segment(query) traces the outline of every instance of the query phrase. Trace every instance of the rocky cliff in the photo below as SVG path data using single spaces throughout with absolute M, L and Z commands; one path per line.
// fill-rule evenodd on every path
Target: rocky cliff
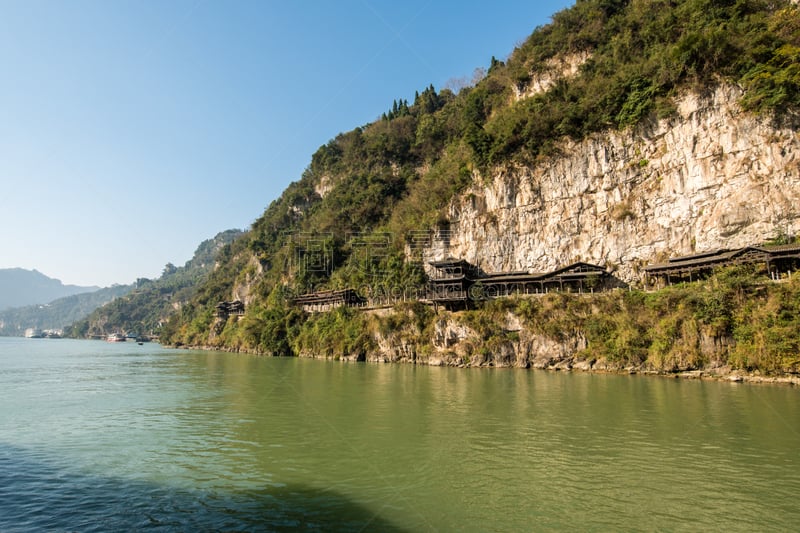
M 780 233 L 800 234 L 800 139 L 797 116 L 782 116 L 780 124 L 771 116 L 757 116 L 743 111 L 738 104 L 742 94 L 736 86 L 721 85 L 703 94 L 689 93 L 679 99 L 674 116 L 620 132 L 606 132 L 579 142 L 564 141 L 559 154 L 534 166 L 509 168 L 480 181 L 449 204 L 449 230 L 426 251 L 426 258 L 461 257 L 489 272 L 510 271 L 546 271 L 579 260 L 610 266 L 623 281 L 640 282 L 640 266 L 671 256 L 760 243 Z
M 678 373 L 720 368 L 781 374 L 800 369 L 800 277 L 769 284 L 747 269 L 724 269 L 701 281 L 657 291 L 641 291 L 644 266 L 673 256 L 756 245 L 780 236 L 787 241 L 800 236 L 800 136 L 800 73 L 800 27 L 797 7 L 784 0 L 773 2 L 718 2 L 707 0 L 578 1 L 537 30 L 504 61 L 493 59 L 483 78 L 457 92 L 427 87 L 410 102 L 400 99 L 378 120 L 338 135 L 313 153 L 309 167 L 267 209 L 246 235 L 223 250 L 207 280 L 161 331 L 164 342 L 281 355 L 477 366 L 511 366 Z M 448 257 L 464 258 L 487 273 L 548 272 L 581 260 L 606 266 L 631 289 L 491 299 L 454 313 L 414 299 L 426 282 L 419 266 Z M 307 313 L 292 296 L 354 287 L 375 310 L 344 306 L 324 313 Z M 231 299 L 245 302 L 245 315 L 222 322 L 214 320 L 214 305 Z M 399 295 L 393 308 L 383 308 L 386 293 Z
M 800 385 L 800 376 L 795 372 L 783 372 L 764 375 L 760 372 L 751 372 L 731 362 L 730 352 L 734 350 L 735 343 L 729 337 L 717 338 L 702 332 L 692 347 L 694 359 L 686 358 L 681 361 L 658 361 L 651 359 L 635 361 L 594 356 L 585 332 L 579 329 L 560 339 L 534 331 L 519 317 L 510 312 L 497 326 L 503 337 L 489 348 L 479 332 L 464 323 L 464 317 L 456 314 L 443 313 L 435 320 L 432 332 L 428 336 L 412 327 L 390 332 L 372 331 L 375 347 L 366 353 L 341 356 L 341 360 L 363 360 L 384 363 L 409 363 L 435 366 L 536 368 L 540 370 L 656 374 L 693 379 L 700 378 L 734 381 L 767 382 Z M 686 338 L 678 338 L 676 344 L 685 344 Z M 305 353 L 304 357 L 320 357 L 316 354 Z

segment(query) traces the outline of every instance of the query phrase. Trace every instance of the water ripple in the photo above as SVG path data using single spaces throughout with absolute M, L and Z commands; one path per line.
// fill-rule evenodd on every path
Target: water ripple
M 64 352 L 48 352 L 37 343 L 14 345 L 36 347 L 37 353 L 11 353 L 0 343 L 0 531 L 221 530 L 384 530 L 434 531 L 537 530 L 792 530 L 800 518 L 795 502 L 800 489 L 799 439 L 800 409 L 796 389 L 740 387 L 631 377 L 574 375 L 516 371 L 487 372 L 385 365 L 344 365 L 334 362 L 261 358 L 240 355 L 108 347 L 103 343 L 66 343 Z

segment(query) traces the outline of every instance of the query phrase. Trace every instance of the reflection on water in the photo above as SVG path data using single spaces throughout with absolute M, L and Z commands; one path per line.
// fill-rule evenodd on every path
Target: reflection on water
M 278 530 L 297 526 L 371 531 L 510 530 L 552 529 L 787 530 L 800 519 L 795 501 L 800 489 L 800 392 L 794 388 L 621 376 L 359 364 L 166 350 L 157 347 L 84 342 L 0 340 L 0 510 L 0 531 L 28 519 L 35 528 L 86 529 L 102 518 L 99 530 L 139 528 L 237 530 Z

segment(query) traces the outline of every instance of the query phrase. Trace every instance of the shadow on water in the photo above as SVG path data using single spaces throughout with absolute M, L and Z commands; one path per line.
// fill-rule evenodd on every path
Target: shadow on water
M 55 531 L 277 531 L 403 531 L 368 509 L 335 492 L 301 486 L 270 487 L 238 494 L 220 493 L 166 487 L 143 481 L 115 479 L 77 472 L 67 465 L 59 465 L 33 451 L 0 444 L 0 532 Z

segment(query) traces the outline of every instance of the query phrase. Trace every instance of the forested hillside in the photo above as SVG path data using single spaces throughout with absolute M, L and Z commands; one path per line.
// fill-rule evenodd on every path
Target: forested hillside
M 778 128 L 795 128 L 800 101 L 800 17 L 796 2 L 752 0 L 579 0 L 570 8 L 555 14 L 551 23 L 538 29 L 503 61 L 492 57 L 480 81 L 457 92 L 431 86 L 418 91 L 412 101 L 397 99 L 378 120 L 337 136 L 314 153 L 304 174 L 267 208 L 246 236 L 225 247 L 218 258 L 219 265 L 163 330 L 165 341 L 193 345 L 209 345 L 287 355 L 304 352 L 304 342 L 313 337 L 352 338 L 344 352 L 368 341 L 359 330 L 361 319 L 337 312 L 327 326 L 290 305 L 292 295 L 327 289 L 362 287 L 374 290 L 420 286 L 424 281 L 423 265 L 415 254 L 416 235 L 447 230 L 452 219 L 447 208 L 456 196 L 515 169 L 533 167 L 563 157 L 565 148 L 588 138 L 639 128 L 661 121 L 679 120 L 679 100 L 687 94 L 709 94 L 721 85 L 735 86 L 742 92 L 738 105 L 744 115 L 764 117 Z M 247 304 L 245 316 L 222 325 L 214 322 L 214 305 L 237 297 Z M 647 166 L 646 158 L 639 156 L 636 165 Z
M 185 302 L 191 299 L 215 265 L 215 258 L 219 251 L 243 234 L 238 230 L 227 230 L 201 243 L 196 250 L 192 258 L 181 267 L 168 263 L 164 268 L 162 275 L 154 280 L 140 278 L 136 283 L 134 288 L 120 297 L 97 309 L 88 316 L 73 324 L 68 333 L 73 337 L 104 336 L 114 332 L 152 336 L 159 334 L 162 323 Z

